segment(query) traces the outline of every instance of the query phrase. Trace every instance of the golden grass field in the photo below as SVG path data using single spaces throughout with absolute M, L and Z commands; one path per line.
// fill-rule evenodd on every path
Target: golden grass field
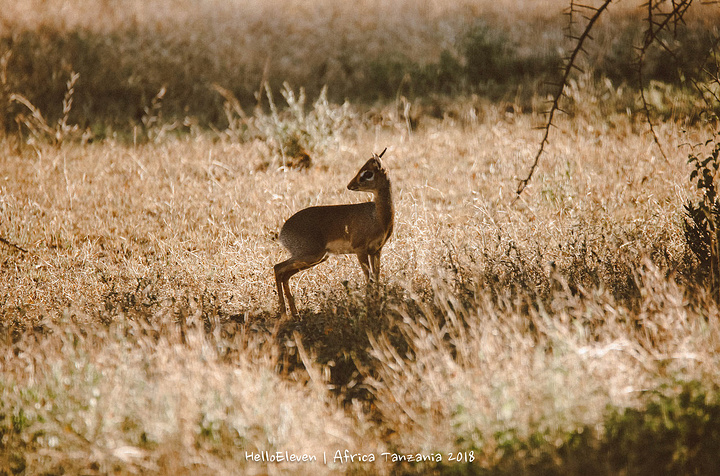
M 666 107 L 655 127 L 667 157 L 663 157 L 637 111 L 607 106 L 627 102 L 628 86 L 580 76 L 570 90 L 573 114 L 558 119 L 548 149 L 526 191 L 516 198 L 517 179 L 525 176 L 541 139 L 543 96 L 535 92 L 520 105 L 511 97 L 495 101 L 471 94 L 439 99 L 444 113 L 429 114 L 425 99 L 401 96 L 387 103 L 338 105 L 311 88 L 303 104 L 300 89 L 271 90 L 276 110 L 244 112 L 228 92 L 214 113 L 227 119 L 226 129 L 205 128 L 190 120 L 179 128 L 157 102 L 127 133 L 112 124 L 101 138 L 92 138 L 93 124 L 57 125 L 58 135 L 7 132 L 0 137 L 0 236 L 17 247 L 0 243 L 0 474 L 521 474 L 711 474 L 720 439 L 720 314 L 682 231 L 685 203 L 699 195 L 689 176 L 688 153 L 707 154 L 717 125 L 688 117 L 681 93 L 655 85 L 656 105 Z M 277 34 L 252 34 L 248 24 L 274 32 L 272 8 L 292 12 L 296 29 L 283 40 L 300 46 L 289 64 L 304 67 L 323 56 L 330 31 L 357 48 L 370 24 L 386 35 L 367 49 L 408 41 L 419 58 L 433 57 L 438 24 L 452 34 L 461 14 L 503 19 L 512 37 L 512 17 L 533 26 L 558 16 L 564 1 L 534 2 L 517 12 L 519 2 L 391 2 L 362 0 L 363 16 L 339 2 L 250 2 L 244 11 L 233 2 L 200 1 L 195 18 L 174 2 L 128 2 L 127 8 L 98 0 L 7 3 L 1 27 L 11 31 L 82 27 L 106 34 L 134 22 L 174 35 L 214 33 L 230 50 L 243 27 L 248 44 Z M 381 286 L 369 294 L 354 256 L 336 256 L 291 280 L 301 317 L 279 319 L 272 266 L 287 257 L 276 236 L 285 219 L 306 206 L 366 201 L 369 195 L 347 191 L 346 185 L 366 159 L 385 148 L 396 208 L 394 235 L 383 250 Z M 307 170 L 288 167 L 287 138 L 298 133 L 313 162 Z M 264 452 L 315 457 L 316 462 L 252 461 Z M 392 461 L 420 454 L 425 462 Z M 264 59 L 248 63 L 262 73 Z M 83 110 L 77 96 L 71 110 Z M 68 77 L 57 77 L 62 92 Z

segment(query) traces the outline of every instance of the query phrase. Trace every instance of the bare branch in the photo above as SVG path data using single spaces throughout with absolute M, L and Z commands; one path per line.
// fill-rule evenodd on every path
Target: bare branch
M 662 156 L 666 161 L 668 160 L 660 141 L 651 118 L 650 106 L 648 104 L 643 85 L 644 81 L 642 72 L 643 64 L 642 56 L 638 66 L 638 77 L 640 84 L 640 94 L 643 106 L 642 110 L 644 112 L 649 129 L 653 137 L 653 140 L 657 146 Z
M 662 2 L 654 3 L 650 0 L 642 6 L 647 7 L 647 15 L 646 17 L 647 29 L 645 33 L 643 43 L 638 49 L 638 62 L 637 67 L 641 101 L 642 101 L 642 109 L 654 141 L 664 159 L 667 160 L 667 156 L 664 150 L 651 118 L 650 104 L 648 103 L 644 88 L 645 81 L 643 75 L 643 68 L 645 55 L 652 44 L 656 44 L 665 50 L 675 59 L 676 63 L 680 64 L 679 60 L 675 54 L 658 35 L 668 29 L 671 21 L 673 25 L 673 32 L 676 33 L 677 25 L 684 22 L 683 17 L 693 0 L 679 0 L 677 3 L 673 0 L 673 7 L 671 11 L 667 12 L 658 11 Z M 655 21 L 658 16 L 663 21 Z
M 595 10 L 595 12 L 588 22 L 583 31 L 577 39 L 577 42 L 568 59 L 563 69 L 562 78 L 553 96 L 552 105 L 548 113 L 548 117 L 544 128 L 544 133 L 538 150 L 526 178 L 520 180 L 515 194 L 519 197 L 522 193 L 531 179 L 538 165 L 540 159 L 549 141 L 550 130 L 553 125 L 553 119 L 556 111 L 560 110 L 559 103 L 561 98 L 564 94 L 564 89 L 567 84 L 573 69 L 581 69 L 575 64 L 579 55 L 583 50 L 583 46 L 585 41 L 590 38 L 590 32 L 597 21 L 613 0 L 604 0 L 603 4 Z M 579 6 L 571 1 L 571 10 Z

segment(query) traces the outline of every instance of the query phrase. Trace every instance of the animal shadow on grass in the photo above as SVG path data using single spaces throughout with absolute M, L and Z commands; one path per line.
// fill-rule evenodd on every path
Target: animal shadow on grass
M 378 336 L 385 333 L 397 348 L 400 355 L 404 355 L 407 345 L 396 324 L 402 318 L 398 310 L 407 305 L 403 302 L 403 291 L 400 287 L 380 285 L 373 289 L 368 289 L 367 294 L 337 290 L 327 297 L 319 308 L 301 311 L 299 319 L 283 319 L 276 324 L 275 337 L 277 345 L 282 350 L 281 371 L 289 373 L 306 367 L 298 350 L 297 338 L 313 362 L 326 367 L 329 371 L 326 375 L 326 382 L 335 393 L 342 397 L 346 403 L 356 399 L 367 403 L 372 398 L 368 390 L 362 384 L 365 375 L 371 371 L 373 365 L 370 353 L 370 336 Z

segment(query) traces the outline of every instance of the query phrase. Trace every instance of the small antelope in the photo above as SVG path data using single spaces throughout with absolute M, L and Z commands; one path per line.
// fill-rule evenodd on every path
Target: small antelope
M 287 315 L 284 297 L 286 295 L 292 315 L 297 316 L 298 312 L 289 287 L 289 278 L 298 272 L 312 267 L 326 260 L 330 254 L 356 254 L 368 284 L 379 279 L 381 249 L 390 237 L 393 229 L 394 213 L 390 179 L 380 160 L 387 148 L 379 155 L 375 154 L 363 166 L 347 186 L 348 190 L 373 192 L 375 201 L 353 204 L 309 207 L 298 212 L 285 221 L 278 238 L 291 254 L 291 258 L 274 266 L 275 275 L 281 315 Z

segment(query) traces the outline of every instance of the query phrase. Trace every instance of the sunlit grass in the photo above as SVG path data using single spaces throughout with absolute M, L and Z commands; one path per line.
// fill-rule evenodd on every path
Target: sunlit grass
M 523 197 L 514 202 L 515 177 L 523 172 L 537 141 L 534 118 L 489 105 L 481 109 L 481 119 L 432 121 L 412 132 L 400 118 L 377 127 L 355 119 L 353 132 L 336 137 L 306 170 L 282 169 L 263 141 L 239 143 L 204 133 L 138 146 L 115 143 L 20 146 L 12 137 L 3 141 L 2 236 L 29 251 L 3 247 L 4 409 L 9 468 L 145 471 L 162 473 L 263 468 L 244 460 L 245 451 L 275 450 L 332 454 L 338 449 L 362 452 L 432 453 L 473 452 L 476 467 L 504 467 L 512 453 L 523 461 L 522 445 L 539 435 L 553 448 L 582 427 L 600 440 L 607 408 L 643 408 L 647 391 L 691 379 L 716 388 L 717 308 L 694 286 L 692 264 L 681 229 L 682 204 L 692 193 L 681 143 L 697 141 L 707 133 L 699 127 L 683 132 L 671 122 L 659 127 L 673 154 L 665 161 L 631 118 L 617 116 L 611 126 L 589 116 L 562 123 L 546 161 Z M 376 303 L 365 301 L 362 275 L 354 259 L 337 257 L 292 279 L 303 321 L 278 321 L 272 266 L 286 256 L 274 237 L 285 218 L 304 206 L 366 200 L 344 186 L 370 153 L 386 147 L 396 198 L 396 231 L 383 253 L 383 288 Z M 377 461 L 363 470 L 389 470 L 393 464 Z M 326 471 L 346 470 L 351 466 L 321 466 Z
M 121 8 L 94 0 L 5 3 L 0 36 L 17 35 L 5 54 L 8 75 L 0 90 L 6 133 L 0 134 L 0 237 L 17 246 L 0 244 L 0 472 L 12 474 L 108 473 L 201 474 L 335 473 L 584 474 L 708 473 L 719 447 L 718 308 L 683 234 L 684 204 L 700 192 L 689 178 L 688 152 L 714 135 L 680 85 L 648 83 L 664 158 L 637 112 L 634 90 L 625 81 L 586 74 L 574 77 L 567 89 L 569 114 L 558 119 L 547 152 L 523 196 L 516 197 L 517 178 L 524 176 L 538 145 L 544 95 L 533 80 L 494 96 L 495 78 L 480 86 L 440 92 L 419 90 L 460 64 L 460 84 L 468 78 L 461 54 L 456 65 L 442 51 L 456 53 L 469 27 L 488 26 L 491 51 L 499 40 L 511 42 L 517 57 L 536 58 L 563 41 L 559 13 L 567 2 L 360 2 L 125 2 Z M 364 201 L 368 195 L 347 191 L 346 184 L 366 159 L 386 148 L 396 210 L 394 235 L 383 250 L 381 286 L 369 291 L 354 257 L 337 256 L 291 279 L 301 319 L 279 319 L 272 266 L 287 257 L 276 236 L 285 219 L 306 206 Z M 385 102 L 353 100 L 348 90 L 368 83 L 369 64 L 386 68 L 377 79 L 393 86 Z M 57 55 L 65 70 L 22 69 L 25 53 L 54 52 L 61 39 L 80 48 Z M 313 463 L 253 462 L 247 455 L 267 451 L 316 456 Z M 82 63 L 78 54 L 99 45 L 118 46 L 118 57 Z M 613 51 L 613 25 L 603 25 L 597 48 Z M 70 73 L 81 64 L 93 64 L 107 76 L 84 73 L 69 85 Z M 36 72 L 34 93 L 17 89 L 27 70 Z M 428 456 L 424 463 L 393 462 L 391 454 Z M 114 103 L 129 109 L 110 111 L 116 123 L 92 112 Z M 630 20 L 637 14 L 625 3 L 612 14 Z M 97 93 L 121 88 L 119 104 Z M 375 462 L 360 462 L 344 455 L 374 456 Z M 298 154 L 308 156 L 310 167 L 298 168 Z M 691 21 L 712 21 L 698 13 Z

